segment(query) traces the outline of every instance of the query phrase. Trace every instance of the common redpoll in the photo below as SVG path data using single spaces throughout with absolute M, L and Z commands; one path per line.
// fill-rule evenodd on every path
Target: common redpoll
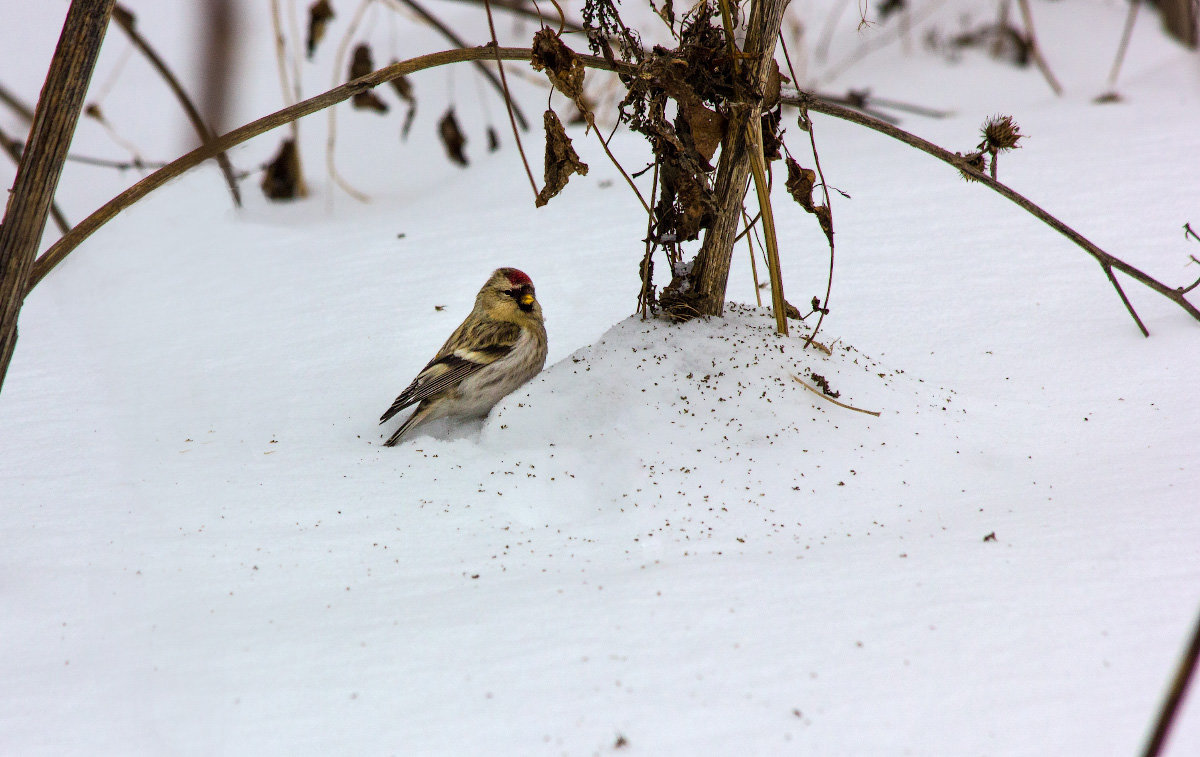
M 423 422 L 447 416 L 484 417 L 498 401 L 537 374 L 543 368 L 547 352 L 547 339 L 540 305 L 535 298 L 533 282 L 525 273 L 512 267 L 495 270 L 477 295 L 473 310 L 451 335 L 437 354 L 398 397 L 381 417 L 381 425 L 407 406 L 421 403 L 384 444 L 392 447 L 413 427 Z

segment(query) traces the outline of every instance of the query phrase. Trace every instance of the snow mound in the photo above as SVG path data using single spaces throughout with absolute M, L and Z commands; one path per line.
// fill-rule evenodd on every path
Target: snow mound
M 616 325 L 595 343 L 574 352 L 501 402 L 482 426 L 479 436 L 432 427 L 400 448 L 400 455 L 419 449 L 428 465 L 455 460 L 446 476 L 477 474 L 486 506 L 531 527 L 593 525 L 641 539 L 658 535 L 686 550 L 699 539 L 721 550 L 758 537 L 777 536 L 811 521 L 823 524 L 804 538 L 820 541 L 826 530 L 868 530 L 879 525 L 878 499 L 903 506 L 889 491 L 923 479 L 927 495 L 934 465 L 950 491 L 953 475 L 945 469 L 944 440 L 965 416 L 952 390 L 936 388 L 828 336 L 830 352 L 804 347 L 806 331 L 794 323 L 791 336 L 778 336 L 768 310 L 730 304 L 724 317 L 679 324 L 631 317 Z M 797 376 L 812 387 L 824 382 L 841 403 L 880 413 L 878 417 L 836 405 L 799 383 Z

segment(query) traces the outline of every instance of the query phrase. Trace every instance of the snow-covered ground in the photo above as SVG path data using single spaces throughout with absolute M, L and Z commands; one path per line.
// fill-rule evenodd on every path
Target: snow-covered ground
M 31 294 L 21 315 L 19 345 L 0 403 L 0 754 L 514 754 L 1129 755 L 1141 748 L 1200 604 L 1199 322 L 1127 279 L 1125 287 L 1153 335 L 1142 338 L 1094 260 L 1022 211 L 925 156 L 863 129 L 815 115 L 817 141 L 827 179 L 854 199 L 834 198 L 838 257 L 830 313 L 818 337 L 831 353 L 802 349 L 805 325 L 783 338 L 756 302 L 745 252 L 735 258 L 727 317 L 677 326 L 633 317 L 645 216 L 591 136 L 571 132 L 592 172 L 536 211 L 514 149 L 484 152 L 486 123 L 504 127 L 504 112 L 465 68 L 415 76 L 421 110 L 408 145 L 398 143 L 399 117 L 339 110 L 338 170 L 373 199 L 364 206 L 335 190 L 323 173 L 324 116 L 304 121 L 311 199 L 271 205 L 246 181 L 247 207 L 234 212 L 214 167 L 206 165 L 150 196 L 99 231 Z M 974 50 L 949 63 L 920 45 L 928 24 L 947 32 L 991 17 L 992 2 L 943 2 L 920 28 L 826 81 L 813 52 L 829 3 L 794 2 L 811 31 L 791 52 L 825 92 L 869 85 L 877 95 L 957 112 L 943 121 L 905 116 L 902 126 L 954 150 L 972 149 L 986 115 L 1011 112 L 1030 139 L 1000 162 L 1000 176 L 1104 248 L 1176 286 L 1200 277 L 1181 225 L 1200 226 L 1200 59 L 1165 38 L 1144 8 L 1118 86 L 1123 102 L 1098 106 L 1125 15 L 1123 2 L 1032 2 L 1046 53 L 1067 94 L 1056 99 L 1035 69 L 1013 69 Z M 503 264 L 531 274 L 548 319 L 549 367 L 481 422 L 427 427 L 392 449 L 375 420 L 460 321 L 488 273 Z M 109 120 L 154 160 L 191 146 L 170 102 L 114 29 L 97 74 Z M 7 1 L 0 83 L 33 100 L 66 4 Z M 816 224 L 780 191 L 776 203 L 788 295 L 797 305 L 824 293 L 828 252 Z M 279 106 L 266 10 L 254 8 L 238 115 L 245 121 Z M 61 185 L 63 210 L 75 222 L 133 177 L 72 164 Z M 189 71 L 186 17 L 150 2 L 132 3 L 143 31 Z M 368 14 L 379 62 L 442 45 L 378 9 Z M 451 100 L 469 136 L 470 169 L 449 167 L 432 133 Z M 856 30 L 857 13 L 845 12 L 824 71 L 891 27 Z M 1200 695 L 1182 710 L 1168 754 L 1200 754 Z M 334 47 L 353 10 L 341 17 L 305 85 L 309 95 L 329 86 Z M 81 126 L 76 152 L 129 157 L 90 121 Z M 800 385 L 816 374 L 867 415 L 832 405 Z M 482 29 L 475 6 L 447 3 L 438 10 L 477 35 Z M 272 154 L 276 134 L 232 153 L 248 169 Z M 642 166 L 646 148 L 622 133 L 613 146 L 631 170 Z M 546 92 L 515 82 L 535 123 Z M 806 142 L 790 115 L 789 147 L 803 156 Z M 525 144 L 540 163 L 540 137 Z

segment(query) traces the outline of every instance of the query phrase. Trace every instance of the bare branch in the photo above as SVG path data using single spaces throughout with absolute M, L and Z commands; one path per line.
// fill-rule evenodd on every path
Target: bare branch
M 0 228 L 0 380 L 2 384 L 14 353 L 18 335 L 18 317 L 31 280 L 32 270 L 65 159 L 81 113 L 85 96 L 109 22 L 115 0 L 73 0 L 68 9 L 59 39 L 46 76 L 32 124 L 29 147 L 22 155 Z
M 178 101 L 185 114 L 195 130 L 202 143 L 209 143 L 215 135 L 205 122 L 194 104 L 178 80 L 145 38 L 137 31 L 135 15 L 119 4 L 113 9 L 112 19 L 126 34 L 135 48 L 144 56 L 154 70 L 159 74 Z M 241 206 L 241 197 L 232 166 L 225 152 L 215 155 L 215 157 L 234 201 L 235 206 Z
M 821 113 L 859 124 L 916 148 L 943 161 L 1008 199 L 1072 241 L 1099 262 L 1123 273 L 1175 303 L 1200 322 L 1200 310 L 1186 299 L 1182 290 L 1165 285 L 1137 268 L 1106 252 L 1076 231 L 1013 189 L 970 166 L 964 158 L 895 126 L 842 106 L 834 104 L 804 92 L 782 96 L 781 101 L 788 104 L 807 107 L 809 111 Z
M 24 145 L 21 141 L 9 136 L 0 127 L 0 146 L 18 168 L 20 164 Z M 61 234 L 66 234 L 70 229 L 70 224 L 56 203 L 52 201 L 49 212 Z M 71 158 L 68 154 L 67 159 Z
M 1037 40 L 1032 17 L 1032 13 L 1027 0 L 1017 0 L 1021 11 L 1031 51 L 1035 62 L 1048 84 L 1057 96 L 1063 95 L 1063 89 L 1050 69 L 1044 57 L 1040 46 Z
M 502 61 L 497 53 L 496 64 L 499 72 L 503 96 L 517 148 L 534 194 L 535 199 L 538 195 L 538 188 L 524 150 L 515 118 L 516 106 L 509 91 Z M 499 48 L 490 1 L 484 0 L 484 4 L 491 38 L 491 45 L 495 50 Z
M 1140 0 L 1133 0 L 1130 4 L 1121 38 L 1108 79 L 1108 89 L 1110 94 L 1115 94 L 1116 85 L 1131 38 L 1138 12 L 1141 5 Z
M 0 101 L 6 105 L 26 123 L 31 123 L 33 119 L 33 112 L 30 107 L 0 84 Z
M 421 18 L 432 26 L 449 41 L 460 48 L 468 49 L 467 43 L 452 30 L 415 0 L 391 0 L 406 5 Z M 528 131 L 529 127 L 528 122 L 518 105 L 514 102 L 507 95 L 505 86 L 485 64 L 476 60 L 474 65 L 485 77 L 496 91 L 509 103 L 514 115 L 522 130 Z
M 1170 730 L 1200 660 L 1200 617 L 1198 617 L 1190 642 L 1177 668 L 1169 690 L 1163 704 L 1152 735 L 1143 752 L 1143 757 L 1156 757 L 1161 754 Z
M 814 387 L 809 384 L 794 374 L 790 374 L 792 378 L 811 392 L 832 403 L 842 408 L 878 417 L 881 415 L 881 411 L 872 411 L 859 408 L 843 403 Z
M 484 46 L 438 52 L 393 64 L 263 117 L 216 138 L 211 143 L 198 147 L 144 178 L 100 207 L 49 248 L 36 262 L 29 280 L 29 288 L 35 286 L 73 250 L 121 211 L 146 195 L 199 164 L 254 137 L 303 117 L 323 110 L 388 81 L 426 69 L 454 63 L 487 60 L 497 55 L 504 60 L 531 60 L 531 50 L 527 48 L 494 48 Z M 589 67 L 632 74 L 634 67 L 617 62 L 611 63 L 598 56 L 580 55 L 580 59 Z

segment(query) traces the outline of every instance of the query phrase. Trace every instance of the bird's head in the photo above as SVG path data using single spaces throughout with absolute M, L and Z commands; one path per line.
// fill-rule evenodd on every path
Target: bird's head
M 498 268 L 491 276 L 479 293 L 476 306 L 482 306 L 491 317 L 526 325 L 531 320 L 540 322 L 542 318 L 541 308 L 536 298 L 533 283 L 528 275 L 516 268 Z

